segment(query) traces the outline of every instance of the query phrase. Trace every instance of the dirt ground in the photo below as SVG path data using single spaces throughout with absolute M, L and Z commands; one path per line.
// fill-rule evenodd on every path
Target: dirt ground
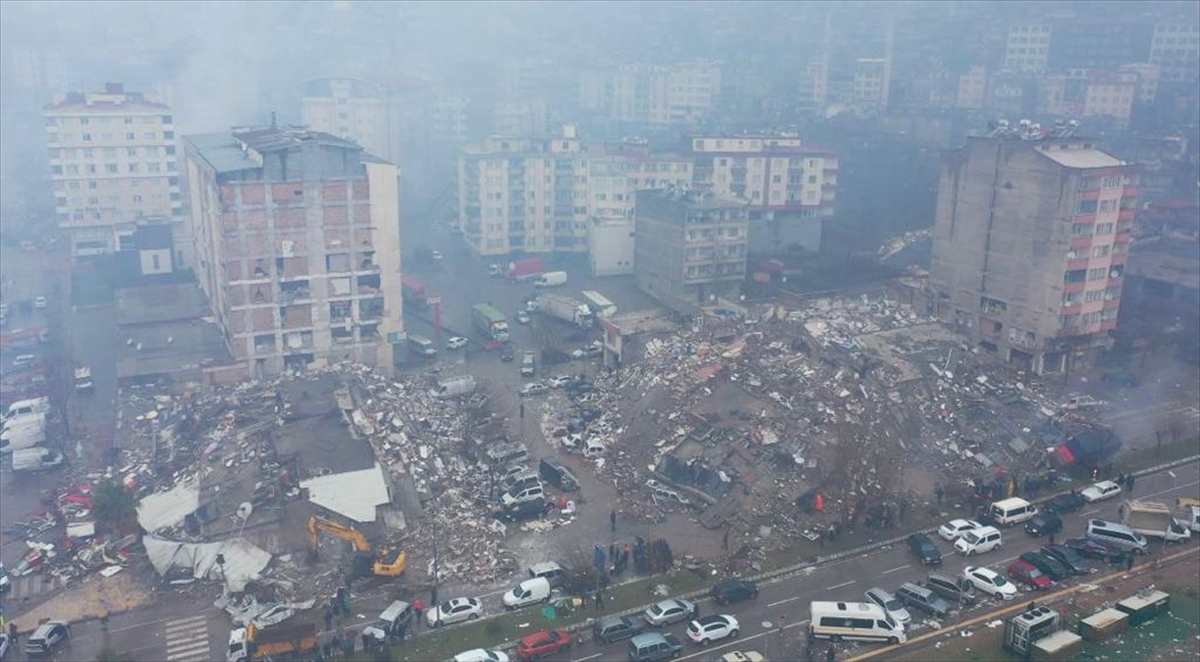
M 1168 661 L 1200 659 L 1200 552 L 1156 569 L 1149 563 L 1102 585 L 1095 585 L 1048 604 L 1067 614 L 1066 628 L 1076 632 L 1078 621 L 1135 593 L 1142 588 L 1152 585 L 1171 595 L 1171 613 L 1128 631 L 1122 636 L 1099 645 L 1087 641 L 1076 660 L 1132 660 Z M 917 662 L 1015 660 L 1019 657 L 1002 648 L 1003 625 L 990 621 L 969 628 L 954 630 L 891 659 Z
M 13 619 L 21 632 L 32 630 L 43 618 L 63 620 L 74 622 L 99 616 L 102 612 L 117 613 L 129 611 L 150 603 L 156 598 L 146 580 L 136 571 L 126 568 L 114 576 L 105 578 L 95 574 L 81 585 L 54 597 Z

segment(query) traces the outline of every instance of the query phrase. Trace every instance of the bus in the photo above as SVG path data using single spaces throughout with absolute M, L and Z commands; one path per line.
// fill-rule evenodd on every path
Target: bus
M 907 641 L 903 626 L 898 623 L 878 605 L 867 603 L 843 602 L 827 602 L 813 601 L 810 606 L 809 637 L 815 639 L 881 641 L 896 644 Z

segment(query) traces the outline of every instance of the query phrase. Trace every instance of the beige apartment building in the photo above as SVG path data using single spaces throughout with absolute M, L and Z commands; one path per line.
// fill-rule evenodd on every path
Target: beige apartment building
M 404 341 L 401 288 L 401 254 L 398 200 L 399 168 L 370 155 L 355 143 L 301 127 L 272 127 L 184 137 L 191 209 L 197 249 L 197 276 L 236 360 L 244 362 L 253 377 L 300 370 L 342 360 L 352 360 L 391 371 L 397 346 Z
M 988 137 L 976 137 L 944 160 L 939 187 L 931 269 L 935 314 L 971 338 L 979 348 L 1039 374 L 1062 372 L 1072 365 L 1088 361 L 1109 342 L 1109 332 L 1116 327 L 1137 199 L 1136 168 L 1098 149 L 1091 139 L 1072 137 L 1041 137 L 1041 132 L 1010 132 Z
M 73 257 L 100 255 L 133 248 L 133 236 L 139 224 L 164 223 L 171 225 L 174 246 L 172 256 L 176 266 L 191 266 L 191 243 L 183 214 L 172 111 L 168 106 L 136 92 L 126 92 L 121 84 L 109 83 L 102 92 L 64 94 L 43 109 L 58 224 L 69 236 Z
M 397 163 L 400 155 L 400 134 L 399 119 L 391 101 L 391 92 L 378 83 L 356 78 L 319 78 L 304 82 L 301 103 L 302 123 L 316 131 L 328 133 L 359 144 L 369 153 Z

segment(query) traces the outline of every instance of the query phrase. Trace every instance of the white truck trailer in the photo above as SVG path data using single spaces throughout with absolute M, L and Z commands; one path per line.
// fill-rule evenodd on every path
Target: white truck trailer
M 1187 524 L 1179 521 L 1165 504 L 1159 502 L 1136 500 L 1125 501 L 1121 511 L 1122 523 L 1138 533 L 1148 538 L 1155 538 L 1168 542 L 1182 542 L 1187 540 L 1191 533 Z
M 587 305 L 573 298 L 557 294 L 541 294 L 533 302 L 533 310 L 554 317 L 583 328 L 590 328 L 594 322 L 594 315 Z

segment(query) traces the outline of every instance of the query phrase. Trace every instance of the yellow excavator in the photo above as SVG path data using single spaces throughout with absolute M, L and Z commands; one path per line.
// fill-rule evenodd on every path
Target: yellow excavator
M 380 577 L 399 577 L 406 568 L 406 555 L 404 551 L 381 547 L 376 553 L 372 554 L 373 546 L 363 532 L 313 515 L 308 522 L 310 555 L 315 559 L 318 551 L 320 533 L 326 533 L 340 539 L 350 541 L 353 545 L 360 561 L 364 565 L 369 565 L 374 575 Z

